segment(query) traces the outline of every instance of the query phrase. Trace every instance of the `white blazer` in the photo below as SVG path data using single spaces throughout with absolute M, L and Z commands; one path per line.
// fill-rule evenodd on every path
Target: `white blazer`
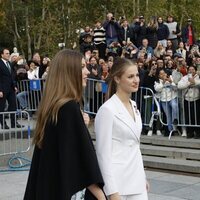
M 99 164 L 102 174 L 105 183 L 104 190 L 107 196 L 117 192 L 121 195 L 125 195 L 138 194 L 143 193 L 146 189 L 146 178 L 144 170 L 142 157 L 140 149 L 140 138 L 142 127 L 141 117 L 135 102 L 131 100 L 132 106 L 135 116 L 136 121 L 135 122 L 117 95 L 114 94 L 112 97 L 101 106 L 95 118 L 96 147 L 96 151 Z

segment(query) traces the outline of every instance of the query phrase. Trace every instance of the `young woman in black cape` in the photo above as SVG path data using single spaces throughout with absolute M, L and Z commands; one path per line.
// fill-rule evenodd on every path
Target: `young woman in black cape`
M 79 103 L 82 98 L 82 89 L 86 86 L 87 76 L 89 72 L 86 67 L 86 63 L 81 54 L 75 51 L 65 49 L 57 53 L 52 61 L 47 79 L 43 96 L 38 111 L 38 115 L 35 132 L 33 140 L 33 144 L 35 144 L 31 167 L 24 197 L 24 200 L 71 200 L 71 197 L 77 192 L 86 188 L 85 200 L 90 199 L 95 199 L 104 200 L 106 199 L 102 190 L 103 184 L 103 180 L 99 168 L 94 148 L 81 111 Z

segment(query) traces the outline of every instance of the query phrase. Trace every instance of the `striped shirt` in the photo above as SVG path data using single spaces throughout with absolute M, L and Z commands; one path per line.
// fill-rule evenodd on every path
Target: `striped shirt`
M 101 28 L 97 29 L 99 28 L 95 28 L 94 31 L 93 40 L 94 38 L 94 44 L 99 45 L 97 44 L 106 43 L 106 33 L 104 28 L 102 26 Z

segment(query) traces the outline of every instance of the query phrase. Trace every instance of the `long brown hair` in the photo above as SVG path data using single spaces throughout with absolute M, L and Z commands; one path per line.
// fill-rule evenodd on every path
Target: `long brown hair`
M 33 144 L 34 144 L 41 148 L 44 135 L 45 126 L 49 119 L 50 121 L 55 124 L 57 123 L 57 117 L 59 109 L 68 101 L 73 99 L 80 102 L 82 95 L 82 67 L 81 62 L 83 57 L 80 53 L 72 50 L 65 49 L 65 50 L 60 51 L 56 54 L 51 63 L 49 73 L 46 81 L 45 88 L 42 99 L 40 103 L 37 115 L 37 120 L 35 132 L 33 140 Z
M 114 94 L 116 93 L 117 89 L 117 85 L 115 81 L 115 77 L 116 77 L 120 78 L 129 66 L 131 66 L 136 65 L 137 67 L 137 63 L 136 62 L 132 62 L 130 59 L 122 58 L 117 58 L 114 63 L 109 73 L 108 80 L 107 78 L 108 84 L 108 89 L 106 97 L 108 99 Z

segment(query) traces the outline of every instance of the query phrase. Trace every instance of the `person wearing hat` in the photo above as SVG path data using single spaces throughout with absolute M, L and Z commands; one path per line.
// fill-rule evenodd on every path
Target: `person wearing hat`
M 187 19 L 187 24 L 183 27 L 182 32 L 182 39 L 184 43 L 186 46 L 190 46 L 191 47 L 194 43 L 195 45 L 195 36 L 194 32 L 195 32 L 192 22 L 192 19 L 190 18 Z
M 134 30 L 137 35 L 137 39 L 136 46 L 139 47 L 142 45 L 142 40 L 146 38 L 147 28 L 145 22 L 144 16 L 142 15 L 140 16 L 139 17 L 139 23 L 135 26 Z

